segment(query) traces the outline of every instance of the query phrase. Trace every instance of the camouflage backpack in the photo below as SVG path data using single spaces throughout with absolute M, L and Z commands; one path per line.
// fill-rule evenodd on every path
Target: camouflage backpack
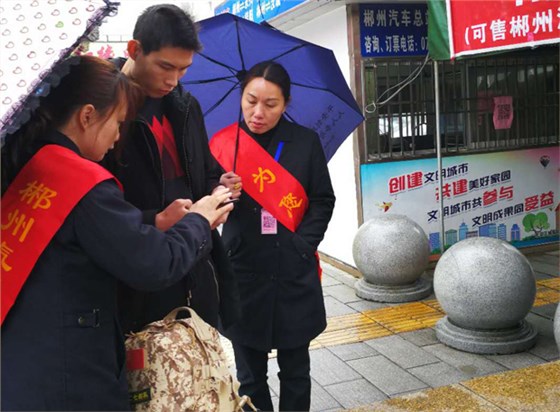
M 127 371 L 131 404 L 136 411 L 157 412 L 212 411 L 239 412 L 246 403 L 255 410 L 248 398 L 239 396 L 237 392 L 239 385 L 231 375 L 217 331 L 201 319 L 192 308 L 180 307 L 168 314 L 163 320 L 151 323 L 139 332 L 131 335 L 126 339 L 127 359 Z M 181 311 L 189 311 L 190 318 L 176 319 L 177 314 Z

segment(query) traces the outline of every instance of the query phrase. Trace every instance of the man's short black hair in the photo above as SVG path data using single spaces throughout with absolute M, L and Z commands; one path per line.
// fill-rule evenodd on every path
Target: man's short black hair
M 133 38 L 141 43 L 143 53 L 147 55 L 153 51 L 157 51 L 165 47 L 177 47 L 198 52 L 203 48 L 198 37 L 198 28 L 192 17 L 188 13 L 177 6 L 169 4 L 162 4 L 149 7 L 138 17 L 133 34 Z

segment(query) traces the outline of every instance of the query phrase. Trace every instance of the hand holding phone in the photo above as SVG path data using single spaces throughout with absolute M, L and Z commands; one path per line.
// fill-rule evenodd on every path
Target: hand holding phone
M 217 206 L 217 209 L 221 208 L 231 203 L 236 203 L 241 199 L 237 198 L 233 198 L 235 199 L 228 199 L 228 200 L 221 203 Z
M 214 229 L 218 226 L 226 221 L 229 213 L 233 208 L 233 205 L 227 205 L 231 197 L 231 192 L 225 188 L 218 188 L 214 194 L 202 197 L 190 207 L 189 212 L 192 213 L 198 213 L 207 219 L 212 229 Z M 224 206 L 220 207 L 218 206 L 224 203 Z

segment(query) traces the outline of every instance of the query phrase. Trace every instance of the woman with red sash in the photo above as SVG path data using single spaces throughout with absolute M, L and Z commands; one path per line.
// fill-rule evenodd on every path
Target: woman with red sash
M 211 247 L 211 229 L 233 206 L 217 207 L 229 197 L 227 188 L 194 204 L 189 200 L 179 200 L 164 211 L 179 221 L 165 233 L 142 223 L 142 213 L 124 200 L 119 183 L 111 174 L 97 164 L 118 139 L 120 125 L 132 114 L 138 94 L 135 88 L 116 67 L 98 58 L 86 56 L 65 61 L 59 66 L 68 72 L 48 95 L 41 99 L 40 105 L 31 118 L 8 142 L 2 150 L 3 192 L 2 198 L 1 293 L 1 398 L 3 410 L 109 410 L 113 411 L 130 410 L 126 378 L 124 344 L 116 313 L 117 280 L 141 290 L 157 290 L 177 282 Z
M 222 333 L 232 340 L 241 394 L 249 395 L 257 407 L 266 411 L 273 410 L 267 379 L 268 351 L 277 348 L 280 383 L 280 411 L 309 411 L 311 386 L 310 371 L 309 342 L 326 328 L 326 318 L 316 250 L 324 235 L 333 211 L 335 200 L 324 153 L 318 135 L 311 130 L 285 120 L 282 115 L 290 99 L 290 77 L 280 64 L 273 62 L 262 62 L 250 69 L 241 85 L 243 91 L 241 105 L 244 120 L 240 125 L 234 124 L 217 133 L 210 142 L 211 151 L 226 172 L 220 182 L 232 190 L 232 196 L 241 198 L 223 228 L 223 238 L 238 280 L 242 310 L 242 320 Z

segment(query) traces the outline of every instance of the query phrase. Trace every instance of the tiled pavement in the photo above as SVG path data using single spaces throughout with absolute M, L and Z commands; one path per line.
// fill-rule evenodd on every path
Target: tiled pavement
M 537 300 L 527 319 L 539 332 L 536 346 L 526 352 L 511 355 L 483 356 L 459 351 L 439 343 L 435 335 L 434 324 L 444 315 L 433 295 L 421 301 L 404 304 L 388 304 L 366 301 L 356 296 L 353 286 L 356 278 L 323 262 L 323 287 L 329 327 L 311 344 L 312 411 L 337 411 L 357 408 L 356 411 L 531 411 L 560 411 L 560 366 L 559 355 L 553 336 L 552 321 L 560 296 L 559 251 L 528 255 L 537 279 Z M 277 360 L 272 356 L 269 362 L 269 383 L 277 407 L 279 388 Z

